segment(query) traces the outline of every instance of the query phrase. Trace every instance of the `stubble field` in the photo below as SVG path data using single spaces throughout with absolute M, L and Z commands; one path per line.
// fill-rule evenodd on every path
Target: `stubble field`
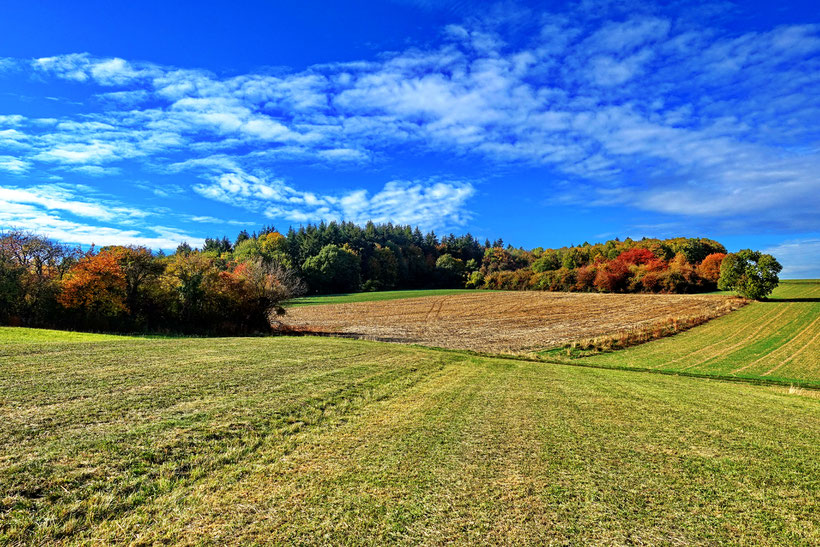
M 672 319 L 715 318 L 743 305 L 743 301 L 720 295 L 674 295 L 519 292 L 492 292 L 476 291 L 471 293 L 392 300 L 304 306 L 290 309 L 284 321 L 289 327 L 307 332 L 342 335 L 356 338 L 494 353 L 524 353 L 557 346 L 582 338 L 591 338 L 623 331 L 645 328 Z

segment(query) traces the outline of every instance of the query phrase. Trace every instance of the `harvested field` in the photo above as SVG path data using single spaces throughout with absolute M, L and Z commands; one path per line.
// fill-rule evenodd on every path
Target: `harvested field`
M 578 339 L 602 336 L 636 329 L 647 328 L 670 319 L 711 318 L 722 315 L 742 305 L 741 300 L 718 295 L 670 295 L 519 292 L 477 292 L 473 293 L 397 300 L 310 306 L 290 309 L 283 321 L 287 327 L 296 330 L 384 341 L 419 344 L 438 347 L 500 353 L 524 353 L 562 345 Z

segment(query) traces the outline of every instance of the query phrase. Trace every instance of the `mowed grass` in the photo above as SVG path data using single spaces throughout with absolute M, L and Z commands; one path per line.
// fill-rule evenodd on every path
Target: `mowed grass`
M 19 328 L 15 327 L 4 327 L 0 326 L 0 348 L 6 345 L 14 344 L 82 342 L 113 341 L 128 339 L 133 339 L 136 337 L 125 337 L 116 335 L 89 333 L 44 329 Z
M 235 543 L 412 544 L 472 543 L 679 544 L 697 543 L 817 544 L 820 540 L 820 403 L 814 392 L 790 393 L 788 388 L 491 358 L 374 342 L 328 338 L 128 339 L 1 346 L 0 372 L 0 543 Z
M 627 367 L 750 379 L 761 379 L 810 386 L 820 386 L 820 280 L 782 281 L 769 301 L 757 302 L 681 334 L 624 350 L 583 358 L 578 362 L 599 366 Z
M 349 293 L 329 295 L 322 295 L 299 297 L 288 302 L 287 307 L 294 307 L 310 305 L 338 304 L 347 303 L 377 301 L 424 297 L 429 296 L 444 296 L 454 294 L 476 292 L 475 290 L 469 289 L 426 289 L 422 290 L 404 290 Z

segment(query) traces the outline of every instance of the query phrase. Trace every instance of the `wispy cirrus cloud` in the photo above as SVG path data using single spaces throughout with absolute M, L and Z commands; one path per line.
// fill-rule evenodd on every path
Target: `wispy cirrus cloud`
M 13 156 L 0 156 L 0 171 L 5 171 L 10 173 L 19 174 L 25 173 L 30 167 L 31 163 Z
M 470 182 L 440 182 L 435 172 L 421 182 L 388 182 L 380 189 L 346 188 L 333 195 L 320 195 L 275 175 L 284 162 L 366 167 L 411 150 L 418 155 L 443 153 L 480 162 L 490 172 L 521 165 L 545 169 L 544 191 L 561 203 L 614 204 L 665 214 L 750 225 L 767 220 L 785 229 L 818 230 L 820 137 L 820 25 L 791 25 L 739 34 L 702 19 L 666 15 L 661 9 L 621 11 L 609 5 L 593 10 L 586 4 L 557 13 L 492 12 L 443 29 L 438 45 L 386 54 L 374 61 L 327 64 L 288 74 L 251 73 L 232 76 L 118 58 L 99 58 L 83 53 L 9 62 L 39 78 L 55 78 L 88 86 L 89 94 L 105 107 L 54 121 L 0 116 L 0 154 L 13 159 L 0 164 L 7 172 L 84 170 L 87 175 L 109 176 L 124 162 L 136 162 L 156 172 L 190 172 L 199 178 L 190 188 L 200 196 L 295 222 L 332 218 L 388 220 L 438 227 L 464 224 L 475 188 Z
M 184 240 L 199 247 L 204 243 L 202 238 L 192 236 L 178 229 L 154 224 L 156 217 L 154 213 L 127 206 L 112 198 L 100 195 L 92 189 L 83 185 L 53 184 L 46 183 L 27 187 L 0 187 L 0 227 L 31 230 L 64 242 L 101 245 L 126 244 L 143 245 L 156 249 L 173 249 Z

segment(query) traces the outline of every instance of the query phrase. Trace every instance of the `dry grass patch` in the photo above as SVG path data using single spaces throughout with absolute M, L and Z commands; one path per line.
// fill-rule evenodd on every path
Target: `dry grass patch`
M 669 333 L 668 325 L 690 325 L 722 315 L 742 305 L 743 301 L 718 295 L 661 295 L 627 294 L 550 293 L 522 291 L 518 292 L 481 292 L 433 297 L 314 306 L 290 309 L 284 320 L 284 327 L 295 332 L 313 332 L 375 340 L 498 353 L 523 353 L 561 346 L 580 339 L 592 339 L 608 336 L 635 338 L 634 333 Z

